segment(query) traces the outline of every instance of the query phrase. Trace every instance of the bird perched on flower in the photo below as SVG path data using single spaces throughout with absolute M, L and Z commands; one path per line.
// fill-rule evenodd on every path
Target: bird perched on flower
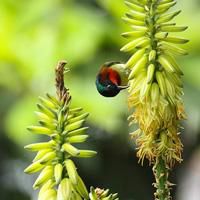
M 113 97 L 117 95 L 121 90 L 128 88 L 127 84 L 128 82 L 128 72 L 126 68 L 125 70 L 124 64 L 123 64 L 119 62 L 111 61 L 113 62 L 107 62 L 101 67 L 99 72 L 96 78 L 96 85 L 98 92 L 102 95 L 106 97 Z

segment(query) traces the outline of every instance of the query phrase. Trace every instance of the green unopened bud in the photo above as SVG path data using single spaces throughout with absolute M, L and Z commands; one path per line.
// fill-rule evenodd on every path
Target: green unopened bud
M 56 156 L 56 153 L 54 152 L 50 152 L 48 153 L 41 158 L 38 162 L 41 162 L 39 163 L 44 164 L 48 162 L 53 160 Z
M 166 59 L 168 58 L 164 55 L 162 55 L 158 57 L 158 62 L 162 65 L 165 70 L 172 73 L 175 72 L 174 66 L 170 63 L 169 59 Z
M 76 185 L 78 181 L 78 176 L 74 162 L 70 159 L 67 159 L 65 162 L 66 169 L 68 173 L 70 179 L 72 183 Z
M 79 175 L 78 177 L 78 183 L 76 188 L 79 193 L 83 198 L 88 199 L 89 195 L 86 187 L 83 181 Z
M 66 200 L 71 199 L 72 191 L 72 187 L 69 179 L 66 178 L 62 180 L 58 187 L 58 191 L 57 198 L 59 200 Z
M 37 105 L 38 109 L 45 114 L 50 118 L 56 119 L 57 114 L 56 113 L 55 111 L 50 108 L 45 107 L 44 105 L 38 104 Z
M 80 153 L 80 151 L 76 148 L 70 144 L 68 143 L 66 143 L 62 145 L 62 149 L 68 153 L 72 156 L 78 156 Z
M 139 60 L 138 61 L 133 68 L 128 78 L 129 80 L 134 78 L 138 73 L 139 71 L 146 67 L 147 62 L 148 60 L 146 55 L 144 56 Z
M 146 49 L 140 49 L 142 50 L 138 50 L 135 54 L 133 54 L 126 64 L 125 66 L 128 68 L 132 68 L 138 61 L 139 60 L 144 56 L 145 50 Z
M 150 62 L 154 60 L 155 60 L 156 56 L 156 51 L 155 50 L 151 50 L 149 54 L 149 60 Z
M 171 13 L 163 15 L 158 18 L 157 23 L 160 24 L 165 23 L 171 20 L 179 14 L 180 14 L 181 11 L 180 10 L 172 13 Z
M 72 114 L 70 113 L 74 114 L 75 112 L 75 114 L 80 112 L 84 109 L 80 107 L 77 108 L 69 109 L 69 114 Z
M 176 37 L 168 37 L 164 38 L 159 38 L 160 40 L 165 41 L 170 43 L 179 44 L 184 44 L 188 42 L 189 42 L 189 40 L 184 38 Z
M 154 64 L 150 64 L 148 67 L 147 72 L 147 82 L 148 84 L 152 82 L 154 77 L 155 67 L 155 65 Z
M 46 149 L 42 150 L 38 151 L 38 152 L 34 159 L 33 158 L 33 162 L 35 162 L 39 160 L 48 153 L 54 151 L 51 149 Z
M 156 79 L 158 83 L 161 93 L 163 96 L 164 98 L 166 96 L 167 92 L 165 81 L 163 76 L 161 72 L 157 71 L 156 74 Z
M 148 38 L 144 37 L 140 38 L 138 38 L 132 41 L 126 45 L 122 48 L 119 50 L 126 52 L 133 50 L 135 48 L 146 46 L 150 43 L 149 42 Z M 143 29 L 139 29 L 137 30 L 139 31 L 143 31 Z M 138 27 L 134 26 L 135 29 L 137 29 L 137 28 Z
M 26 145 L 24 148 L 31 151 L 38 151 L 51 148 L 54 146 L 54 142 L 52 141 L 47 142 L 37 143 Z
M 50 123 L 54 120 L 47 115 L 41 112 L 35 111 L 35 113 L 41 121 L 46 121 Z
M 89 113 L 85 113 L 83 114 L 82 114 L 78 116 L 72 118 L 68 120 L 69 125 L 70 124 L 81 120 L 86 119 L 89 115 Z
M 83 134 L 85 134 L 88 129 L 88 127 L 82 127 L 84 128 L 80 128 L 73 131 L 69 131 L 69 133 L 67 130 L 66 134 L 69 136 L 73 136 Z
M 76 129 L 80 128 L 85 121 L 86 120 L 81 120 L 70 124 L 65 127 L 65 130 L 70 131 L 72 131 Z
M 54 175 L 56 183 L 57 184 L 59 184 L 62 178 L 63 167 L 62 164 L 59 163 L 55 165 L 54 170 Z
M 159 28 L 162 30 L 160 31 L 171 32 L 181 32 L 187 29 L 187 27 L 185 26 L 166 26 Z
M 145 80 L 141 86 L 140 93 L 140 100 L 142 103 L 144 99 L 148 96 L 150 88 L 151 88 L 151 83 L 148 84 L 148 80 L 146 78 L 146 82 Z
M 26 173 L 30 174 L 35 173 L 41 170 L 44 166 L 45 165 L 43 165 L 38 162 L 35 162 L 33 163 L 27 167 L 24 171 Z
M 166 12 L 169 8 L 173 7 L 176 3 L 175 1 L 172 1 L 168 2 L 161 4 L 157 6 L 157 10 L 161 12 L 161 13 Z
M 50 190 L 53 189 L 54 185 L 55 187 L 55 183 L 51 178 L 50 180 L 43 184 L 39 192 L 38 199 L 39 200 L 45 199 L 43 198 L 47 195 L 45 193 Z
M 40 120 L 39 123 L 40 125 L 47 128 L 52 130 L 56 130 L 57 126 L 58 125 L 54 122 L 44 121 Z
M 159 89 L 159 87 L 157 83 L 153 83 L 151 87 L 151 93 L 150 91 L 151 95 L 151 99 L 152 103 L 155 103 L 153 104 L 157 105 L 159 98 L 160 94 Z
M 181 48 L 177 46 L 166 43 L 161 43 L 161 48 L 164 52 L 169 51 L 174 54 L 177 55 L 186 55 L 189 53 L 187 51 L 182 48 Z
M 46 199 L 51 200 L 57 200 L 57 194 L 56 190 L 52 189 L 48 189 L 50 190 L 47 190 L 41 195 L 40 196 L 38 199 L 39 200 L 48 200 Z
M 86 150 L 79 150 L 79 154 L 75 157 L 86 158 L 94 157 L 97 153 L 96 151 Z
M 145 35 L 146 31 L 129 31 L 131 32 L 126 32 L 122 34 L 121 35 L 126 38 L 138 38 Z M 143 21 L 142 23 L 144 23 Z M 127 65 L 126 66 L 127 68 Z
M 52 131 L 49 129 L 44 127 L 38 126 L 29 126 L 27 129 L 33 133 L 39 134 L 50 135 L 52 134 Z
M 54 102 L 54 101 L 41 97 L 39 97 L 40 102 L 45 106 L 50 108 L 53 109 L 57 109 L 59 106 L 59 104 Z
M 144 12 L 145 11 L 144 7 L 139 4 L 134 2 L 133 0 L 133 2 L 125 1 L 125 4 L 132 9 L 133 9 L 140 12 Z
M 59 107 L 60 106 L 60 102 L 53 96 L 47 93 L 46 95 L 47 97 L 54 105 Z
M 65 120 L 65 111 L 61 110 L 58 114 L 58 118 L 59 126 L 61 123 L 62 125 Z M 61 129 L 63 128 L 62 126 Z
M 82 197 L 78 194 L 80 193 L 78 193 L 74 190 L 72 194 L 72 199 L 81 200 L 82 200 Z
M 39 187 L 45 182 L 52 177 L 53 173 L 53 167 L 51 166 L 46 166 L 42 171 L 36 180 L 33 186 L 34 189 L 37 189 Z
M 89 136 L 87 135 L 79 135 L 77 136 L 72 136 L 67 138 L 67 141 L 70 143 L 80 143 L 86 141 Z

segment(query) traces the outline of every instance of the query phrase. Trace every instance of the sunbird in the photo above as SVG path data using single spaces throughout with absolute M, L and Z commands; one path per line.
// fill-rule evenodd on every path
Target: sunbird
M 98 92 L 102 95 L 106 97 L 113 97 L 117 95 L 121 90 L 128 88 L 127 84 L 128 82 L 128 72 L 125 68 L 125 65 L 119 62 L 113 61 L 111 62 L 107 62 L 101 66 L 96 78 L 96 85 Z

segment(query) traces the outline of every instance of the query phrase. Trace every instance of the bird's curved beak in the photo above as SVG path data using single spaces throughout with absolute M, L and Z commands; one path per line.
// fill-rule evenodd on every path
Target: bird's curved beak
M 130 86 L 118 86 L 117 85 L 118 89 L 122 90 L 125 89 L 126 89 Z

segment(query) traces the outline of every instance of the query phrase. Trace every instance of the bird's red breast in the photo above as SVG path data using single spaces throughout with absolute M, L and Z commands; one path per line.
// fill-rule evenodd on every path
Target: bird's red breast
M 109 80 L 116 85 L 120 85 L 121 84 L 121 80 L 120 76 L 117 71 L 116 71 L 111 68 L 106 67 L 102 67 L 101 71 L 100 69 L 101 80 L 104 81 Z

